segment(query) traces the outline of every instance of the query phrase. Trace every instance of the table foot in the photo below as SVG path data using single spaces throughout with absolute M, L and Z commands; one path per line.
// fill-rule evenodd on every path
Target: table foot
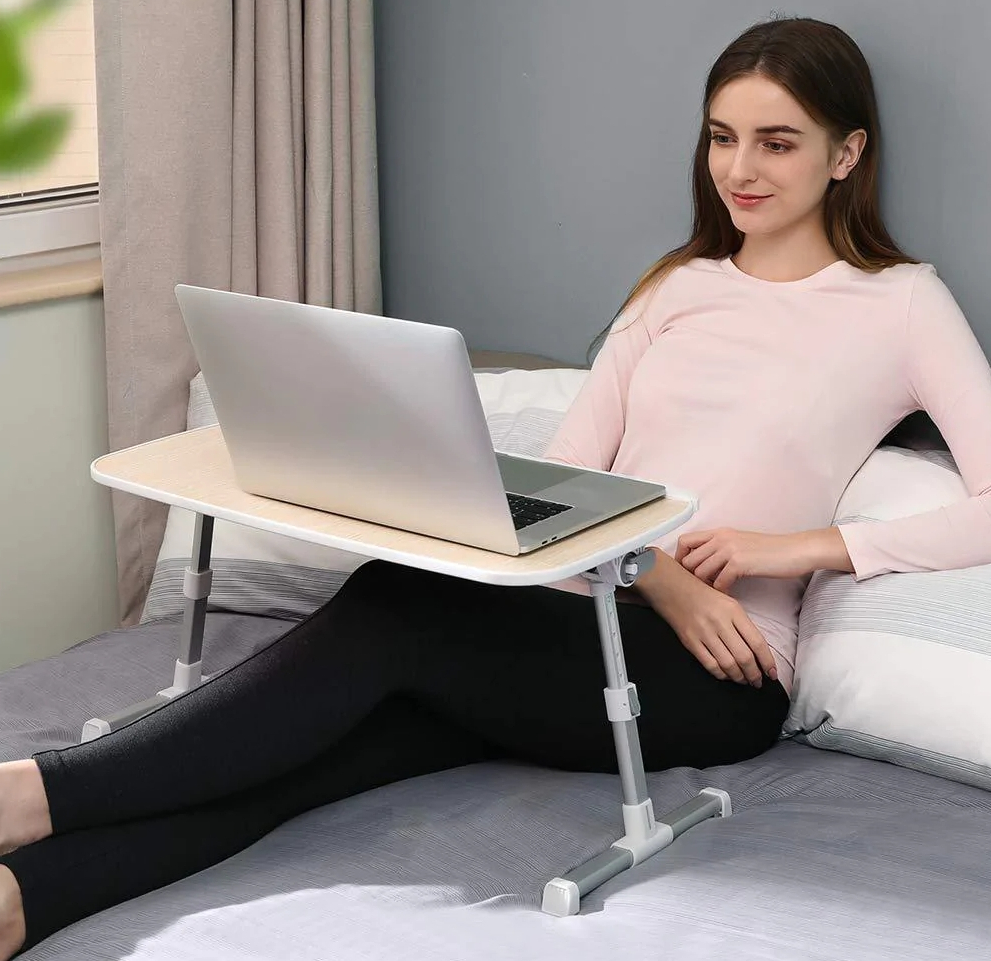
M 176 661 L 174 684 L 158 692 L 152 697 L 127 707 L 104 718 L 92 718 L 84 723 L 81 736 L 81 744 L 118 729 L 151 713 L 177 696 L 209 680 L 212 675 L 202 675 L 201 670 L 201 661 L 191 665 Z
M 212 583 L 212 572 L 209 566 L 211 553 L 214 518 L 203 515 L 196 515 L 190 567 L 185 570 L 183 585 L 185 604 L 179 647 L 179 656 L 176 660 L 172 685 L 146 700 L 125 708 L 104 718 L 92 718 L 83 725 L 80 742 L 87 742 L 124 726 L 147 715 L 180 694 L 190 690 L 207 679 L 202 673 L 202 653 L 205 617 Z
M 81 743 L 91 741 L 103 735 L 119 729 L 159 708 L 171 699 L 161 694 L 157 694 L 151 698 L 128 707 L 102 718 L 94 718 L 85 722 L 82 728 Z
M 543 887 L 542 912 L 558 917 L 572 916 L 579 912 L 581 897 L 626 870 L 654 855 L 691 827 L 709 818 L 729 816 L 732 812 L 730 796 L 724 791 L 712 788 L 703 788 L 698 796 L 667 814 L 663 819 L 655 821 L 649 800 L 637 805 L 623 805 L 624 821 L 627 833 L 608 849 L 587 861 L 562 877 L 552 879 Z

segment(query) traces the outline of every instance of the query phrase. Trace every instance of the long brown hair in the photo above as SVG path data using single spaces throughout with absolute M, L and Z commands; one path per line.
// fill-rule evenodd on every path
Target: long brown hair
M 702 124 L 694 156 L 692 176 L 693 224 L 690 239 L 654 263 L 634 285 L 613 321 L 647 288 L 695 258 L 723 259 L 741 250 L 744 235 L 737 229 L 710 176 L 708 164 L 710 106 L 718 91 L 731 80 L 757 74 L 781 85 L 838 143 L 859 128 L 866 132 L 866 142 L 858 163 L 845 180 L 831 180 L 825 197 L 824 218 L 827 239 L 839 257 L 857 268 L 873 272 L 898 264 L 917 262 L 901 251 L 887 231 L 881 216 L 878 189 L 880 154 L 880 122 L 870 69 L 857 44 L 839 27 L 809 18 L 788 18 L 759 23 L 749 28 L 726 48 L 710 69 L 704 91 Z M 612 327 L 612 322 L 597 337 L 590 348 L 590 355 Z

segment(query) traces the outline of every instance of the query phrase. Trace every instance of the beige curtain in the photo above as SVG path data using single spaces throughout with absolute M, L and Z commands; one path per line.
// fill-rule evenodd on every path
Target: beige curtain
M 136 3 L 131 0 L 95 0 L 102 233 L 111 449 L 118 449 L 184 429 L 189 380 L 198 371 L 173 295 L 174 284 L 182 282 L 373 312 L 380 310 L 372 0 L 209 0 Z M 114 495 L 122 624 L 132 624 L 140 615 L 164 529 L 165 508 L 127 495 Z

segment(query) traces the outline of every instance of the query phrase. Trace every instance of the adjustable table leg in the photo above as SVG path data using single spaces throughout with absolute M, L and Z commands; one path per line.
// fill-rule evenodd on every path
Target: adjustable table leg
M 178 658 L 175 665 L 173 684 L 150 698 L 102 718 L 92 718 L 82 726 L 81 742 L 86 742 L 124 726 L 150 713 L 176 696 L 197 686 L 202 681 L 201 660 L 205 617 L 212 579 L 210 564 L 214 517 L 197 514 L 196 518 L 191 563 L 185 571 L 183 589 L 185 604 Z
M 159 692 L 160 696 L 170 699 L 198 685 L 202 679 L 201 671 L 203 635 L 208 600 L 212 584 L 212 572 L 210 565 L 214 517 L 198 514 L 196 518 L 191 563 L 184 576 L 184 588 L 185 606 L 179 654 L 176 664 L 172 686 Z
M 653 560 L 652 554 L 646 552 L 627 556 L 588 573 L 595 604 L 607 680 L 605 695 L 607 715 L 613 727 L 623 799 L 623 820 L 626 833 L 608 849 L 565 875 L 549 881 L 544 887 L 542 911 L 557 916 L 578 914 L 581 897 L 618 874 L 658 852 L 691 827 L 710 817 L 731 815 L 730 795 L 718 789 L 706 788 L 685 804 L 656 821 L 648 792 L 636 721 L 640 708 L 635 685 L 628 680 L 615 602 L 615 586 L 629 586 Z

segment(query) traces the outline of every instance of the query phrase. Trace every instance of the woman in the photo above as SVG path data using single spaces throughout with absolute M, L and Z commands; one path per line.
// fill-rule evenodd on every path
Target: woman
M 901 254 L 880 221 L 877 194 L 879 129 L 870 73 L 857 46 L 836 27 L 809 20 L 779 20 L 746 30 L 718 59 L 709 76 L 694 169 L 695 224 L 690 242 L 657 263 L 633 289 L 547 456 L 663 481 L 699 492 L 701 508 L 686 530 L 655 545 L 657 563 L 619 610 L 629 666 L 645 706 L 639 729 L 647 769 L 732 763 L 756 756 L 775 742 L 788 709 L 801 591 L 817 568 L 872 575 L 991 563 L 991 451 L 985 425 L 991 414 L 991 371 L 963 316 L 932 270 Z M 363 566 L 332 601 L 265 650 L 137 723 L 90 743 L 0 766 L 0 897 L 0 959 L 36 942 L 72 920 L 216 863 L 307 808 L 400 779 L 499 756 L 572 770 L 615 771 L 614 751 L 599 692 L 603 678 L 591 599 L 566 589 L 494 587 L 374 562 Z M 891 427 L 919 407 L 928 411 L 949 443 L 973 498 L 944 510 L 892 522 L 829 526 L 843 487 Z M 553 675 L 558 709 L 546 714 L 524 688 L 534 674 Z

